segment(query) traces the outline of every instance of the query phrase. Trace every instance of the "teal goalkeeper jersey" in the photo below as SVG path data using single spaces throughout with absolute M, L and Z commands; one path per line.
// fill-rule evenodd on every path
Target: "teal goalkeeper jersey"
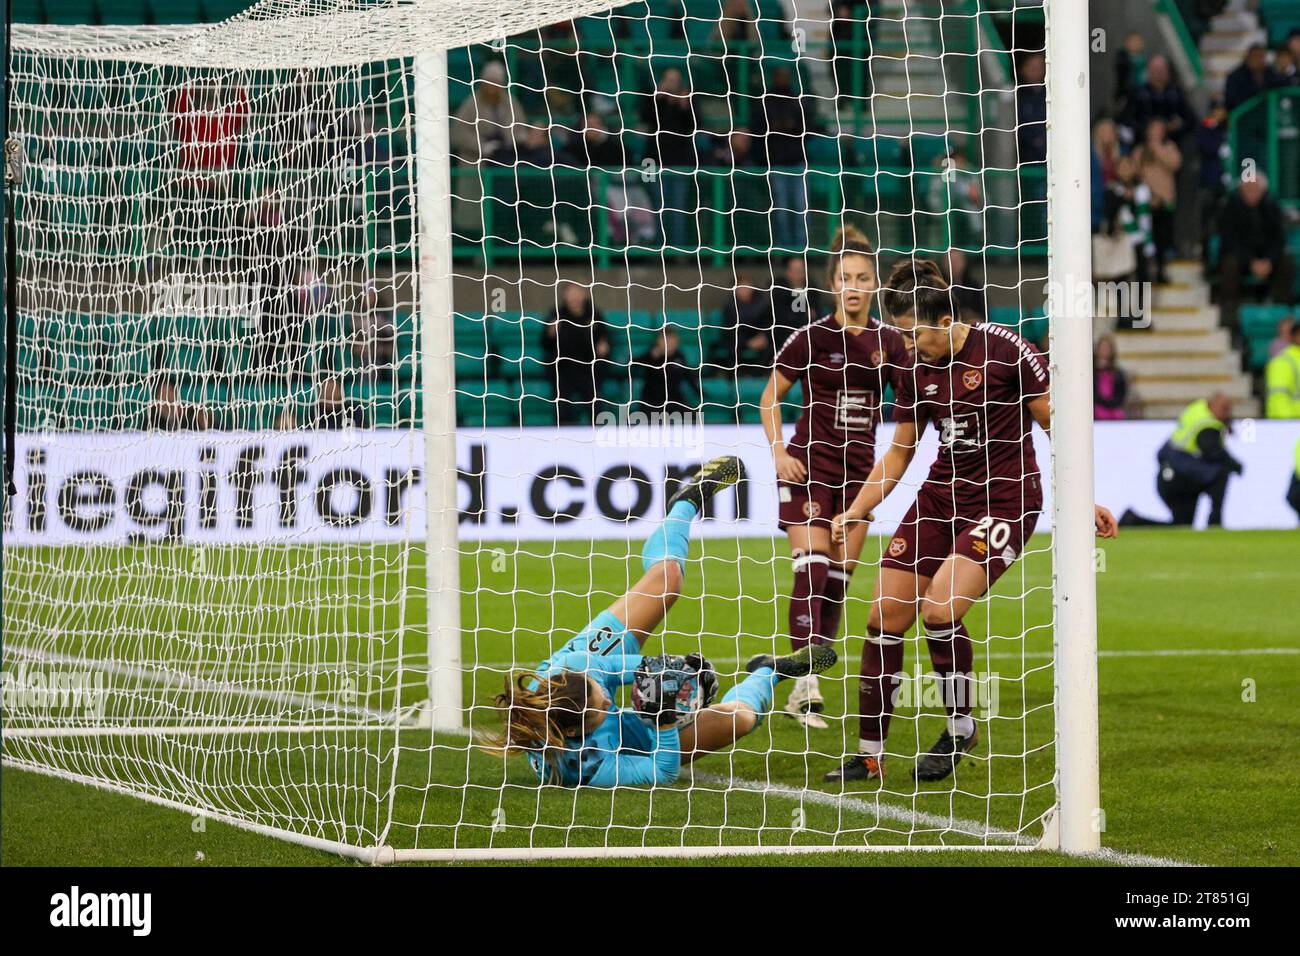
M 596 730 L 581 739 L 569 738 L 563 751 L 547 753 L 548 761 L 540 753 L 530 752 L 526 757 L 542 782 L 557 782 L 565 786 L 616 787 L 674 783 L 680 770 L 680 743 L 677 729 L 657 729 L 646 725 L 633 710 L 612 705 L 606 718 Z M 584 652 L 561 651 L 538 666 L 539 675 L 557 671 L 585 672 L 602 686 L 611 701 L 616 699 L 620 687 L 631 682 L 642 659 L 640 655 L 595 655 Z

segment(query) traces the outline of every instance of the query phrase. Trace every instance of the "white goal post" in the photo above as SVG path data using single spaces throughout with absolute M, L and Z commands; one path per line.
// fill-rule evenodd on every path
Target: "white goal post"
M 748 0 L 753 23 L 736 25 L 725 0 L 658 0 L 263 0 L 225 23 L 176 26 L 13 26 L 8 118 L 28 167 L 16 189 L 19 325 L 17 495 L 6 504 L 3 532 L 3 764 L 94 786 L 365 862 L 968 849 L 1089 853 L 1101 848 L 1093 512 L 1088 14 L 1085 2 L 1043 0 L 1042 43 L 996 34 L 1005 5 L 978 0 L 869 0 L 854 24 L 804 18 L 806 3 Z M 776 521 L 776 482 L 757 414 L 757 380 L 720 358 L 713 320 L 740 285 L 806 302 L 820 289 L 833 231 L 846 222 L 865 227 L 882 265 L 911 254 L 974 264 L 986 319 L 1050 332 L 1052 419 L 1050 498 L 1035 541 L 971 618 L 986 748 L 942 787 L 919 791 L 902 768 L 877 791 L 838 791 L 820 778 L 856 746 L 858 663 L 881 543 L 873 537 L 848 593 L 838 668 L 822 680 L 832 727 L 819 736 L 774 713 L 732 749 L 700 759 L 672 785 L 562 788 L 538 783 L 523 761 L 485 752 L 503 679 L 546 658 L 633 582 L 670 487 L 711 454 L 740 455 L 750 477 L 697 527 L 680 602 L 646 653 L 699 651 L 712 659 L 725 688 L 742 681 L 751 654 L 785 650 L 790 551 Z M 543 327 L 576 287 L 608 333 L 591 394 L 569 392 Z M 676 331 L 698 402 L 681 425 L 639 431 L 645 363 Z M 922 635 L 908 638 L 909 701 L 899 704 L 889 758 L 913 760 L 937 725 Z M 679 81 L 695 96 L 690 168 L 659 158 L 654 94 Z M 1017 60 L 1042 54 L 1046 65 L 1046 155 L 1026 158 L 1016 111 Z M 792 94 L 806 111 L 806 162 L 770 158 L 765 100 Z M 929 467 L 920 454 L 872 531 L 892 533 Z M 593 158 L 611 131 L 624 153 L 620 163 Z M 793 258 L 809 276 L 798 289 L 781 275 Z

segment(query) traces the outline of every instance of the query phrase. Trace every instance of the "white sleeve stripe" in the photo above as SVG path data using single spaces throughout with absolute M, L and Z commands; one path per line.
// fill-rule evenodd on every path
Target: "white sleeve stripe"
M 1029 364 L 1035 376 L 1040 383 L 1045 381 L 1046 375 L 1038 355 L 1032 350 L 1024 339 L 1004 327 L 990 323 L 981 323 L 981 327 L 1016 345 L 1022 358 Z
M 779 362 L 786 349 L 789 348 L 792 343 L 796 338 L 805 333 L 814 325 L 822 321 L 821 319 L 815 319 L 790 334 L 777 352 L 774 359 L 774 363 Z

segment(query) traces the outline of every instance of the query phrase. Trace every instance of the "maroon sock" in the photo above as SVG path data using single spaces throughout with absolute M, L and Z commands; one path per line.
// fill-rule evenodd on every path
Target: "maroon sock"
M 829 567 L 822 593 L 818 613 L 818 628 L 813 640 L 817 643 L 826 643 L 838 639 L 843 611 L 851 575 L 842 565 L 834 564 Z
M 870 627 L 862 650 L 859 693 L 859 739 L 882 742 L 886 739 L 904 660 L 904 645 L 902 635 L 882 633 L 878 628 Z
M 946 709 L 949 716 L 969 716 L 974 702 L 973 643 L 963 621 L 953 623 L 925 624 L 925 632 L 933 667 L 939 675 Z
M 818 615 L 821 594 L 824 587 L 830 558 L 825 554 L 816 552 L 806 554 L 796 550 L 793 561 L 794 584 L 789 607 L 789 629 L 792 649 L 797 651 L 807 646 L 813 635 L 819 632 Z

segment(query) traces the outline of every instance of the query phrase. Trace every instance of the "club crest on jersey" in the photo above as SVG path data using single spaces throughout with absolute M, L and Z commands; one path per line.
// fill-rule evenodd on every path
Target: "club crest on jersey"
M 977 388 L 982 384 L 983 378 L 981 371 L 973 369 L 963 373 L 962 381 L 967 390 L 973 390 Z
M 821 508 L 819 503 L 810 500 L 803 503 L 803 511 L 806 517 L 810 519 L 815 519 L 819 517 L 821 513 Z
M 889 556 L 897 558 L 901 556 L 907 551 L 907 543 L 904 539 L 895 537 L 891 542 L 888 549 Z

